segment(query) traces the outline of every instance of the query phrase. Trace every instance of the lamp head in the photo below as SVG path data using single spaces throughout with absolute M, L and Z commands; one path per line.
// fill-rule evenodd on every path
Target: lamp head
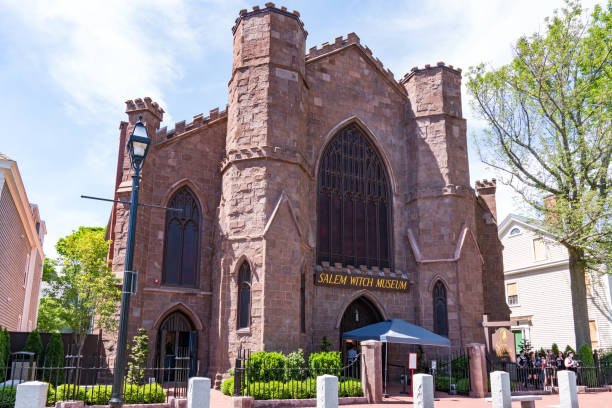
M 132 165 L 142 166 L 147 154 L 151 139 L 149 138 L 146 126 L 142 123 L 142 116 L 140 116 L 138 122 L 136 122 L 128 140 L 128 149 Z

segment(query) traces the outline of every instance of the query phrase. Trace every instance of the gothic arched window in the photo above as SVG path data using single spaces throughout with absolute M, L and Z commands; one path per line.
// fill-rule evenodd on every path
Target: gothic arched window
M 350 124 L 336 133 L 323 152 L 320 162 L 318 176 L 318 209 L 317 258 L 318 264 L 326 260 L 332 264 L 377 266 L 381 268 L 392 266 L 392 242 L 391 191 L 386 169 L 379 153 L 357 124 Z
M 200 260 L 200 208 L 197 200 L 189 188 L 184 187 L 175 192 L 168 204 L 168 207 L 181 209 L 183 211 L 167 211 L 165 229 L 163 283 L 171 285 L 196 286 Z
M 251 274 L 250 267 L 247 261 L 244 261 L 240 268 L 238 276 L 238 294 L 239 298 L 238 305 L 238 329 L 249 327 L 250 323 L 251 286 Z
M 448 338 L 447 294 L 446 288 L 442 281 L 437 281 L 434 287 L 433 294 L 434 327 L 434 333 L 444 336 Z

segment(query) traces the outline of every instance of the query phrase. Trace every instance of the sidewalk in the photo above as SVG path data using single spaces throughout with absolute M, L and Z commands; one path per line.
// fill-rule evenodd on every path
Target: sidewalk
M 486 403 L 484 399 L 478 399 L 460 396 L 448 396 L 442 393 L 434 404 L 435 408 L 491 408 L 491 403 Z M 581 408 L 603 408 L 612 407 L 612 392 L 600 392 L 596 393 L 591 393 L 579 394 L 578 397 Z M 402 395 L 392 395 L 388 398 L 385 398 L 383 404 L 367 404 L 345 405 L 341 407 L 354 407 L 358 408 L 375 407 L 412 407 L 412 398 Z M 213 389 L 211 393 L 211 408 L 231 408 L 231 398 L 222 394 L 220 391 Z M 542 395 L 542 400 L 535 402 L 536 408 L 557 408 L 560 406 L 559 395 Z M 520 402 L 516 402 L 512 404 L 513 408 L 520 408 Z

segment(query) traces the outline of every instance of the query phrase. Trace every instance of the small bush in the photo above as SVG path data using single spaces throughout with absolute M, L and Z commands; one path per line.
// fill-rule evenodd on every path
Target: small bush
M 269 382 L 253 382 L 248 384 L 248 395 L 253 396 L 254 399 L 259 400 L 284 399 L 290 398 L 290 394 L 286 391 L 285 383 L 280 381 L 271 381 Z
M 56 387 L 55 398 L 56 401 L 62 401 L 73 400 L 86 401 L 86 391 L 85 387 L 79 386 L 81 387 L 76 387 L 73 385 L 64 384 Z
M 464 378 L 459 380 L 458 380 L 456 385 L 457 391 L 458 394 L 463 395 L 467 395 L 469 394 L 470 386 L 469 380 L 468 378 Z
M 133 401 L 133 403 L 137 403 L 141 402 L 148 403 L 161 403 L 165 402 L 166 398 L 166 394 L 161 385 L 156 383 L 141 385 L 139 388 L 139 393 L 136 397 L 136 401 Z
M 161 403 L 166 401 L 166 394 L 162 387 L 156 383 L 152 384 L 139 385 L 133 384 L 125 384 L 124 387 L 124 396 L 123 394 L 125 404 L 150 403 Z M 87 389 L 85 400 L 88 405 L 107 405 L 109 402 L 112 395 L 112 385 L 98 385 L 88 390 Z
M 298 351 L 289 354 L 286 358 L 286 364 L 287 372 L 286 370 L 285 380 L 298 380 L 302 379 L 303 373 L 302 369 L 305 365 L 305 361 L 304 354 L 302 349 L 298 349 Z
M 286 358 L 282 353 L 261 351 L 252 354 L 249 362 L 248 377 L 250 381 L 261 381 L 280 380 L 284 379 L 284 370 L 286 363 Z
M 234 387 L 234 378 L 232 377 L 227 379 L 226 379 L 222 382 L 221 387 L 221 392 L 226 395 L 230 396 L 233 395 Z
M 293 380 L 285 383 L 285 393 L 289 398 L 294 399 L 301 399 L 316 398 L 316 380 L 310 378 L 303 381 L 299 381 Z
M 85 400 L 88 405 L 104 405 L 108 404 L 112 394 L 112 385 L 98 385 L 86 391 L 86 396 Z
M 331 351 L 329 352 L 310 353 L 308 360 L 308 364 L 311 370 L 310 376 L 316 376 L 323 372 L 332 375 L 340 376 L 342 365 L 340 354 L 340 352 Z
M 362 387 L 361 385 L 361 381 L 354 379 L 347 379 L 349 380 L 340 381 L 338 387 L 339 385 L 339 397 L 358 397 L 363 395 Z
M 452 360 L 451 363 L 452 374 L 459 378 L 465 378 L 469 372 L 469 361 L 467 356 L 462 356 Z
M 16 388 L 18 387 L 14 386 L 5 385 L 5 386 L 0 387 L 0 408 L 13 408 L 15 404 Z
M 436 391 L 449 392 L 450 388 L 450 380 L 448 376 L 436 376 L 435 379 L 435 387 Z M 453 377 L 452 383 L 456 384 L 457 382 L 457 378 Z
M 567 358 L 567 354 L 570 352 L 574 352 L 574 354 L 576 354 L 574 349 L 569 345 L 567 345 L 564 352 L 564 354 Z
M 594 367 L 594 362 L 593 353 L 590 346 L 587 344 L 583 344 L 583 345 L 579 347 L 578 352 L 576 357 L 580 362 L 581 360 L 581 365 L 585 367 Z
M 27 337 L 25 346 L 24 351 L 31 352 L 35 353 L 35 361 L 41 361 L 43 351 L 43 347 L 40 335 L 38 331 L 34 330 L 34 331 L 30 332 Z
M 64 366 L 64 348 L 62 339 L 60 334 L 56 333 L 53 333 L 50 338 L 46 348 L 44 363 L 45 369 L 42 376 L 43 381 L 49 382 L 55 385 L 65 382 L 65 377 L 63 368 Z
M 560 350 L 559 349 L 558 345 L 555 343 L 553 343 L 551 347 L 551 349 L 553 353 L 555 356 L 555 358 L 558 354 Z

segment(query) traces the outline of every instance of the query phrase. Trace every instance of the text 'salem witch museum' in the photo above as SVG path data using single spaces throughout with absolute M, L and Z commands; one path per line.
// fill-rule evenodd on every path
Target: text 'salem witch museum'
M 461 103 L 461 70 L 442 63 L 413 69 L 398 82 L 354 33 L 305 52 L 306 32 L 298 14 L 268 3 L 265 8 L 241 11 L 234 27 L 233 66 L 229 83 L 229 104 L 226 110 L 212 109 L 208 116 L 195 115 L 191 123 L 177 122 L 172 131 L 160 126 L 164 111 L 149 98 L 127 101 L 128 122 L 121 122 L 115 198 L 128 201 L 132 182 L 124 143 L 140 115 L 153 139 L 142 175 L 140 202 L 183 209 L 180 213 L 142 206 L 138 213 L 134 267 L 139 272 L 138 291 L 131 304 L 129 338 L 141 327 L 147 329 L 152 340 L 152 364 L 161 367 L 170 355 L 190 355 L 192 368 L 213 378 L 231 368 L 239 348 L 292 351 L 302 348 L 307 352 L 317 350 L 324 335 L 339 349 L 342 332 L 390 318 L 400 318 L 450 338 L 454 347 L 485 340 L 479 323 L 486 312 L 491 320 L 508 320 L 509 312 L 504 295 L 501 245 L 496 231 L 495 182 L 477 182 L 475 192 L 469 183 L 466 130 Z M 122 276 L 128 221 L 128 206 L 115 205 L 109 231 L 113 272 Z

